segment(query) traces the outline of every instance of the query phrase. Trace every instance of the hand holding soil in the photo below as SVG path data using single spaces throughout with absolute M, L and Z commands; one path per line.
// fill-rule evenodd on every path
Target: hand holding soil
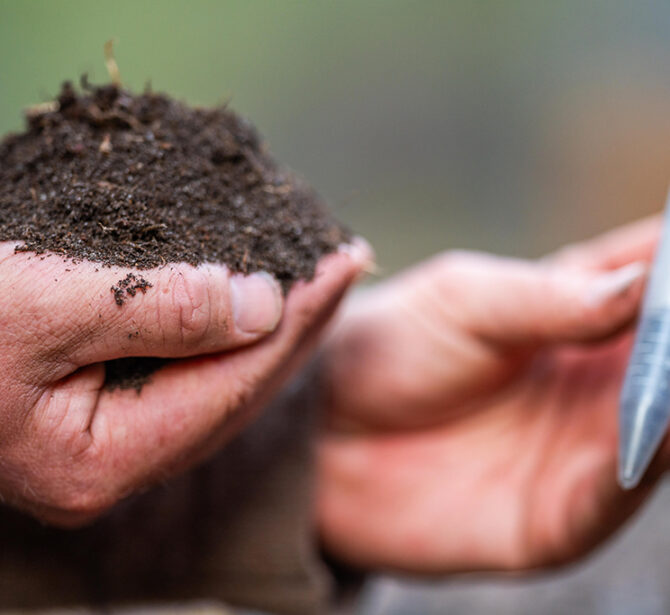
M 304 358 L 337 303 L 371 255 L 360 242 L 341 251 L 351 236 L 328 215 L 310 188 L 274 162 L 250 125 L 227 109 L 194 110 L 158 94 L 133 95 L 114 86 L 93 89 L 85 82 L 82 96 L 66 83 L 57 101 L 30 112 L 28 130 L 0 142 L 0 346 L 0 382 L 3 392 L 0 432 L 0 499 L 58 525 L 75 525 L 90 519 L 132 492 L 190 466 L 213 451 L 247 423 Z
M 14 244 L 4 243 L 0 245 L 0 291 L 4 298 L 0 311 L 1 376 L 3 421 L 0 429 L 0 495 L 3 500 L 56 524 L 77 525 L 95 516 L 132 491 L 177 472 L 207 455 L 243 426 L 292 371 L 315 340 L 328 315 L 362 266 L 349 251 L 324 257 L 312 283 L 298 283 L 286 299 L 282 321 L 282 296 L 279 285 L 266 275 L 232 275 L 222 266 L 176 265 L 143 273 L 153 286 L 119 309 L 108 290 L 121 274 L 114 269 L 99 270 L 90 262 L 73 265 L 56 258 L 41 260 L 26 253 L 14 253 Z M 136 390 L 105 389 L 105 361 L 123 356 L 189 357 L 172 362 L 154 374 L 138 396 Z M 248 347 L 278 326 L 276 332 L 264 341 Z M 361 248 L 360 258 L 368 258 Z
M 670 448 L 667 441 L 642 487 L 625 493 L 616 485 L 617 404 L 632 339 L 632 322 L 639 307 L 645 271 L 658 237 L 661 221 L 652 218 L 569 248 L 536 263 L 472 253 L 443 254 L 351 300 L 325 348 L 325 374 L 330 383 L 329 429 L 321 443 L 318 513 L 326 545 L 339 559 L 366 568 L 444 574 L 461 571 L 527 569 L 567 562 L 597 546 L 635 511 L 670 464 Z

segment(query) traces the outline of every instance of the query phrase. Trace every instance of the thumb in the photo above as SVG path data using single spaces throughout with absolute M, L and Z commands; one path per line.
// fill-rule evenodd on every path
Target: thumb
M 647 266 L 641 262 L 633 262 L 617 269 L 606 271 L 581 270 L 543 262 L 532 262 L 475 254 L 465 254 L 457 257 L 458 262 L 449 266 L 443 275 L 458 300 L 453 309 L 453 317 L 461 320 L 462 326 L 489 341 L 514 345 L 528 345 L 557 342 L 583 342 L 597 340 L 615 333 L 635 316 L 639 307 Z
M 117 267 L 106 267 L 87 261 L 75 264 L 56 258 L 44 260 L 33 258 L 27 253 L 14 254 L 13 244 L 1 243 L 0 248 L 0 294 L 6 299 L 0 309 L 0 320 L 8 331 L 25 342 L 27 351 L 41 360 L 34 362 L 39 380 L 54 381 L 85 365 L 131 356 L 186 357 L 226 351 L 253 343 L 266 336 L 277 327 L 283 313 L 284 301 L 279 282 L 267 273 L 234 274 L 226 266 L 208 263 L 195 267 L 183 262 L 143 271 Z

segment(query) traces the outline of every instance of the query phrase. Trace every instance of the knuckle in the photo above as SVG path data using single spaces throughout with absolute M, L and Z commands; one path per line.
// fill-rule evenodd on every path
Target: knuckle
M 62 514 L 58 516 L 60 525 L 66 525 L 72 527 L 76 527 L 90 522 L 99 517 L 113 506 L 115 502 L 109 495 L 99 488 L 90 488 L 88 489 L 73 489 L 59 495 L 55 503 L 57 508 Z
M 443 252 L 436 256 L 436 260 L 441 268 L 445 270 L 458 270 L 465 266 L 469 262 L 476 257 L 475 253 L 462 250 L 449 250 Z
M 562 263 L 563 264 L 569 264 L 580 260 L 582 256 L 580 246 L 571 242 L 559 248 L 550 255 L 550 260 Z
M 543 259 L 547 262 L 559 264 L 566 267 L 574 267 L 589 268 L 597 266 L 597 261 L 584 243 L 570 243 L 561 247 Z
M 489 255 L 473 251 L 459 250 L 450 250 L 440 254 L 436 258 L 437 265 L 443 277 L 463 277 L 477 272 L 483 268 L 491 265 L 493 258 Z
M 169 301 L 159 321 L 166 337 L 180 342 L 188 346 L 198 345 L 207 338 L 212 326 L 212 304 L 209 292 L 209 284 L 205 272 L 194 270 L 187 273 L 178 272 L 174 274 L 170 286 Z
M 31 513 L 50 524 L 65 527 L 78 527 L 94 520 L 111 508 L 118 499 L 109 488 L 106 481 L 91 482 L 93 474 L 69 466 L 66 472 L 52 469 L 47 472 L 42 472 L 38 475 L 28 470 L 20 483 L 5 485 L 5 493 L 1 495 L 12 505 Z
M 59 481 L 53 480 L 54 488 L 50 495 L 51 507 L 58 512 L 57 518 L 63 524 L 74 527 L 91 522 L 113 507 L 120 498 L 117 477 L 109 473 L 109 466 L 104 464 L 100 453 L 93 447 L 86 452 L 74 459 L 64 468 L 65 476 Z
M 91 522 L 110 509 L 120 498 L 117 486 L 117 480 L 109 472 L 109 465 L 104 463 L 101 449 L 94 445 L 68 456 L 67 460 L 60 463 L 54 463 L 48 472 L 40 476 L 41 489 L 37 489 L 37 501 L 49 511 L 47 519 L 54 524 L 69 527 L 77 527 Z
M 477 278 L 481 275 L 483 261 L 485 257 L 479 253 L 462 250 L 449 250 L 438 255 L 434 260 L 434 276 L 426 276 L 424 279 L 441 292 L 449 292 L 458 291 L 467 282 Z

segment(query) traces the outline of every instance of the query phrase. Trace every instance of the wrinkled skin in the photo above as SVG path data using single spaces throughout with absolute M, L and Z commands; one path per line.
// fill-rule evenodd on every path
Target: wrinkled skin
M 278 284 L 265 275 L 233 276 L 223 266 L 170 265 L 141 273 L 152 285 L 145 294 L 139 293 L 118 307 L 109 289 L 130 270 L 100 267 L 88 262 L 73 264 L 55 256 L 44 258 L 28 253 L 15 253 L 13 244 L 3 242 L 0 246 L 0 356 L 0 499 L 55 525 L 74 526 L 90 521 L 123 497 L 186 468 L 206 457 L 237 432 L 295 369 L 315 340 L 336 304 L 369 257 L 362 243 L 321 259 L 313 282 L 296 284 L 284 302 Z M 134 390 L 105 390 L 103 361 L 129 356 L 153 356 L 179 359 L 155 374 L 139 395 Z
M 330 386 L 327 426 L 321 439 L 317 508 L 320 530 L 326 547 L 344 562 L 361 567 L 441 575 L 457 571 L 529 569 L 569 562 L 604 540 L 638 508 L 670 462 L 670 449 L 664 446 L 640 487 L 624 493 L 616 483 L 618 397 L 632 341 L 632 323 L 638 311 L 647 268 L 659 233 L 659 220 L 649 219 L 567 249 L 535 263 L 470 253 L 444 254 L 351 299 L 324 351 L 324 375 Z

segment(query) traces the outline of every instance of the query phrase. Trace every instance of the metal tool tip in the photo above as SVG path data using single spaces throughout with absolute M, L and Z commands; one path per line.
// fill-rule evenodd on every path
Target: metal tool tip
M 620 487 L 624 490 L 631 490 L 635 488 L 640 482 L 641 476 L 637 476 L 621 472 L 618 477 L 618 482 Z
M 625 490 L 631 490 L 638 486 L 649 464 L 647 460 L 642 458 L 638 455 L 631 455 L 629 451 L 629 455 L 624 455 L 620 458 L 618 476 L 618 482 L 621 488 Z

